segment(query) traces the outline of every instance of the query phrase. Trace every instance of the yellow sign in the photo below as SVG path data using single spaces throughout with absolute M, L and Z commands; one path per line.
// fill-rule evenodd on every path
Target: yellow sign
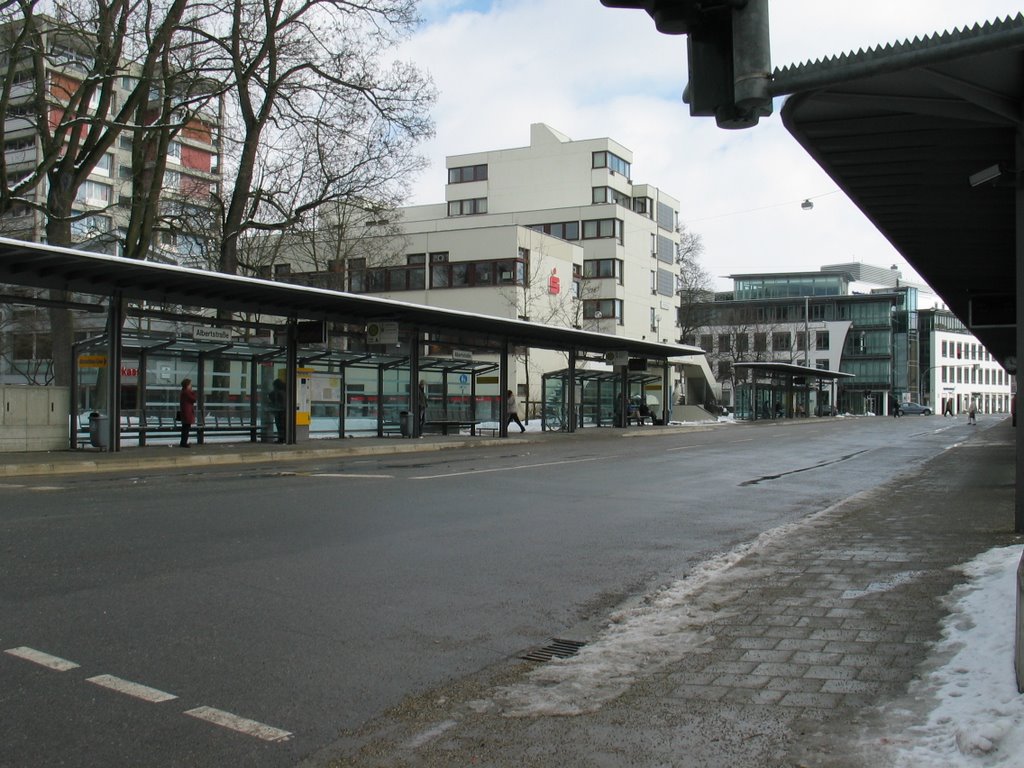
M 79 368 L 105 368 L 107 365 L 107 355 L 81 355 L 79 358 Z

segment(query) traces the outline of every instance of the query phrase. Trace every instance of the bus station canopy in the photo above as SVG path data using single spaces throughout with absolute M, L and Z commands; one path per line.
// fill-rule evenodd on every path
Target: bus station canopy
M 519 346 L 601 353 L 623 351 L 635 356 L 661 359 L 704 354 L 699 347 L 634 339 L 614 335 L 434 307 L 387 299 L 92 253 L 0 237 L 0 283 L 107 297 L 118 295 L 126 300 L 279 317 L 364 324 L 370 321 L 394 321 L 405 327 L 452 336 L 463 334 L 498 346 L 504 342 Z

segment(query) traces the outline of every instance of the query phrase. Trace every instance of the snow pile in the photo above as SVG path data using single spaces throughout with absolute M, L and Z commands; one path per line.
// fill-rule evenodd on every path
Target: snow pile
M 943 625 L 943 640 L 935 646 L 930 657 L 931 670 L 912 685 L 909 693 L 914 705 L 904 701 L 883 711 L 891 733 L 871 739 L 865 746 L 880 750 L 890 764 L 903 768 L 960 768 L 989 767 L 1020 768 L 1024 765 L 1024 695 L 1017 692 L 1014 667 L 1016 571 L 1024 548 L 1019 545 L 990 550 L 962 568 L 969 581 L 955 588 L 948 597 L 950 612 Z M 916 713 L 923 701 L 931 710 Z

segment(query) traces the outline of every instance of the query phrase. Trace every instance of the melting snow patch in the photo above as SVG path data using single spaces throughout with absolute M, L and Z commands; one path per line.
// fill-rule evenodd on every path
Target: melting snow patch
M 926 703 L 933 708 L 922 715 L 906 709 L 907 701 L 887 707 L 889 727 L 900 730 L 899 738 L 888 735 L 865 740 L 864 747 L 880 749 L 887 763 L 904 768 L 1021 768 L 1024 764 L 1024 696 L 1017 691 L 1014 670 L 1014 605 L 1016 590 L 1016 572 L 1024 547 L 1019 545 L 990 550 L 962 568 L 969 581 L 951 591 L 948 597 L 950 613 L 943 623 L 943 639 L 933 648 L 931 670 L 911 686 L 909 693 L 913 701 Z

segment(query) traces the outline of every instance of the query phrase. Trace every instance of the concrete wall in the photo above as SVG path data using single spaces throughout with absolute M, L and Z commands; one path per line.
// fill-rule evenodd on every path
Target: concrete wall
M 69 389 L 65 387 L 10 386 L 0 386 L 0 451 L 38 451 L 61 450 L 68 447 L 69 431 Z

